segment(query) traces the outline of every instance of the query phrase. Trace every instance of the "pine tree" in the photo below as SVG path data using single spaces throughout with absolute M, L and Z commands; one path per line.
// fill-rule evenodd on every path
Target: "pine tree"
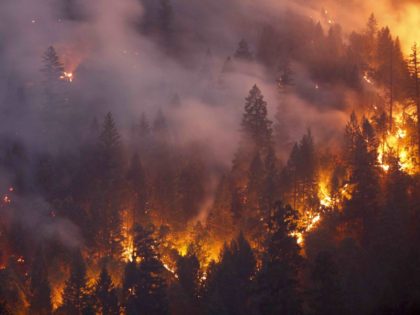
M 157 113 L 157 114 L 153 123 L 153 133 L 155 137 L 157 137 L 158 140 L 163 141 L 167 141 L 168 139 L 168 133 L 169 129 L 167 120 L 164 114 L 160 109 Z
M 386 88 L 389 106 L 388 112 L 389 130 L 393 129 L 392 128 L 393 111 L 395 98 L 395 84 L 396 80 L 395 75 L 395 49 L 393 40 L 390 31 L 388 27 L 381 29 L 378 33 L 378 37 L 376 53 L 376 63 L 377 65 L 375 73 L 375 79 Z
M 232 209 L 232 197 L 231 184 L 229 180 L 225 174 L 221 179 L 215 193 L 215 198 L 207 219 L 207 226 L 209 229 L 213 239 L 221 238 L 219 237 L 228 238 L 233 234 L 234 230 L 234 221 Z
M 342 314 L 344 310 L 343 307 L 343 302 L 342 289 L 341 289 L 337 266 L 333 256 L 330 252 L 324 251 L 318 254 L 315 260 L 311 273 L 312 286 L 310 291 L 311 295 L 310 302 L 311 314 L 316 315 L 329 315 Z
M 49 89 L 53 89 L 53 87 L 57 85 L 63 75 L 64 71 L 64 67 L 59 58 L 58 54 L 53 46 L 49 46 L 43 56 L 43 60 L 44 66 L 43 64 L 42 72 L 44 73 L 46 86 Z M 52 93 L 53 91 L 49 90 L 48 92 Z
M 229 55 L 224 62 L 220 71 L 217 83 L 220 90 L 227 90 L 229 86 L 229 75 L 231 75 L 235 70 L 235 66 L 233 61 L 231 57 Z
M 246 61 L 251 61 L 253 60 L 253 56 L 249 49 L 248 43 L 243 39 L 239 42 L 238 47 L 234 55 L 235 58 Z
M 412 47 L 409 62 L 409 69 L 411 76 L 412 80 L 411 89 L 413 91 L 411 96 L 416 104 L 417 126 L 417 142 L 418 148 L 417 150 L 418 154 L 417 159 L 420 164 L 420 65 L 419 54 L 417 46 L 417 43 L 414 43 Z
M 43 84 L 45 100 L 44 99 L 43 117 L 46 123 L 45 132 L 50 132 L 52 128 L 55 132 L 60 127 L 61 121 L 61 114 L 62 106 L 64 103 L 64 83 L 62 79 L 64 71 L 64 68 L 54 47 L 50 45 L 47 49 L 42 58 L 43 60 L 43 66 L 41 70 L 44 77 Z
M 135 241 L 136 255 L 142 259 L 138 268 L 138 282 L 135 291 L 136 292 L 139 315 L 163 315 L 168 314 L 168 304 L 166 292 L 166 283 L 163 277 L 164 268 L 160 260 L 158 249 L 158 241 L 153 237 L 154 228 L 151 226 L 144 228 L 138 226 L 135 230 Z
M 264 181 L 266 176 L 263 162 L 261 161 L 260 154 L 257 153 L 251 163 L 249 171 L 246 195 L 246 213 L 244 213 L 242 217 L 243 221 L 241 225 L 250 237 L 252 241 L 256 242 L 261 241 L 261 233 L 263 230 L 263 221 L 266 211 L 264 201 Z
M 272 137 L 272 131 L 271 127 L 272 123 L 267 116 L 267 105 L 261 92 L 259 88 L 255 84 L 250 91 L 249 95 L 246 99 L 245 108 L 245 112 L 242 119 L 242 130 L 245 137 L 246 141 L 251 141 L 253 145 L 259 148 L 266 148 L 271 145 Z
M 182 287 L 185 291 L 188 297 L 193 304 L 198 302 L 198 292 L 200 281 L 200 263 L 191 246 L 189 248 L 186 256 L 180 256 L 177 261 L 176 266 L 176 272 L 178 276 L 179 282 Z
M 79 250 L 73 254 L 71 265 L 70 276 L 66 282 L 63 294 L 63 303 L 61 307 L 66 314 L 73 315 L 81 314 L 90 306 L 87 302 L 88 298 L 88 288 L 86 274 L 86 269 L 84 261 Z
M 138 311 L 137 294 L 137 284 L 139 280 L 138 276 L 137 262 L 134 257 L 133 260 L 129 262 L 125 265 L 123 278 L 122 291 L 123 307 L 126 315 L 136 315 L 140 312 Z
M 30 313 L 32 314 L 47 315 L 52 314 L 51 293 L 50 285 L 48 280 L 47 273 L 47 266 L 44 255 L 44 252 L 41 247 L 40 249 L 38 249 L 32 265 L 30 287 Z
M 346 156 L 348 157 L 348 166 L 350 171 L 349 178 L 349 183 L 354 187 L 352 197 L 346 204 L 346 215 L 349 219 L 363 222 L 363 227 L 365 240 L 369 239 L 367 234 L 371 225 L 374 217 L 378 209 L 378 199 L 379 177 L 377 163 L 377 147 L 378 143 L 373 128 L 367 120 L 364 121 L 362 130 L 359 126 L 355 115 L 352 115 L 351 121 L 346 128 L 345 141 L 347 144 Z
M 297 209 L 303 217 L 308 210 L 312 211 L 317 208 L 319 202 L 317 194 L 317 180 L 316 176 L 317 168 L 315 147 L 311 131 L 310 130 L 303 136 L 300 142 L 295 144 L 290 155 L 287 166 L 287 171 L 289 175 L 291 187 L 289 189 L 291 192 L 291 196 L 290 201 L 295 209 Z
M 295 231 L 297 227 L 295 222 L 297 218 L 297 212 L 289 206 L 284 206 L 280 203 L 276 203 L 270 215 L 268 222 L 268 234 L 261 269 L 257 275 L 256 306 L 260 313 L 265 315 L 284 314 L 297 315 L 302 313 L 302 307 L 299 289 L 298 276 L 298 272 L 302 264 L 302 259 L 299 253 L 300 248 L 294 237 L 290 236 L 291 231 Z
M 97 236 L 100 246 L 102 246 L 102 252 L 115 257 L 120 257 L 121 249 L 121 219 L 119 209 L 121 204 L 122 192 L 122 158 L 120 136 L 115 124 L 112 114 L 108 112 L 104 119 L 102 130 L 99 136 L 98 147 L 98 168 L 100 171 L 96 178 L 97 184 L 95 211 L 97 211 L 95 219 L 98 223 L 99 232 Z
M 364 39 L 365 48 L 366 52 L 365 52 L 367 60 L 368 66 L 367 64 L 370 73 L 374 62 L 375 54 L 375 47 L 377 38 L 378 30 L 378 24 L 375 15 L 372 13 L 369 18 L 367 24 L 365 34 L 365 41 Z
M 212 271 L 209 272 L 205 297 L 206 312 L 210 314 L 219 314 L 214 312 L 220 312 L 220 314 L 236 314 L 241 315 L 249 314 L 251 288 L 252 284 L 251 280 L 255 274 L 256 262 L 253 251 L 241 232 L 238 238 L 231 242 L 229 246 L 225 245 L 222 251 L 220 264 L 214 266 Z M 216 301 L 217 305 L 211 305 Z
M 290 108 L 287 103 L 287 97 L 291 92 L 293 85 L 293 73 L 290 67 L 289 61 L 286 61 L 278 66 L 277 77 L 276 81 L 279 94 L 279 104 L 276 111 L 275 115 L 274 134 L 274 138 L 275 142 L 280 149 L 287 148 L 290 143 L 290 131 L 293 118 L 291 113 Z
M 121 146 L 119 133 L 116 127 L 114 119 L 110 111 L 105 116 L 104 120 L 101 133 L 99 137 L 99 144 L 101 156 L 103 162 L 103 166 L 106 172 L 109 176 L 113 176 L 119 166 L 120 158 L 120 146 Z
M 137 122 L 133 124 L 131 137 L 132 135 L 132 146 L 139 149 L 139 151 L 146 151 L 148 150 L 150 146 L 150 142 L 151 128 L 149 121 L 145 113 L 143 112 Z
M 225 61 L 223 65 L 221 73 L 222 75 L 225 74 L 232 73 L 234 71 L 234 67 L 232 59 L 230 56 L 228 56 Z
M 97 310 L 96 308 L 97 313 L 104 315 L 116 315 L 120 314 L 117 295 L 111 278 L 106 268 L 103 267 L 100 274 L 98 281 L 96 283 L 94 291 L 95 293 L 96 302 Z
M 264 171 L 265 175 L 263 179 L 262 192 L 262 205 L 263 209 L 262 213 L 264 220 L 268 217 L 268 214 L 274 203 L 280 199 L 279 192 L 279 179 L 278 164 L 278 160 L 275 153 L 273 148 L 271 148 L 268 153 L 265 159 L 264 164 Z

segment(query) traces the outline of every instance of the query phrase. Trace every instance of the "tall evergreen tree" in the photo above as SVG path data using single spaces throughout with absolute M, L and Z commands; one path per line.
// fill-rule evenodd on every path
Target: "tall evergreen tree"
M 61 79 L 63 75 L 64 71 L 64 67 L 59 58 L 58 54 L 53 46 L 49 46 L 43 56 L 43 67 L 41 70 L 44 75 L 44 79 L 45 89 L 48 105 L 59 105 L 57 104 L 52 104 L 53 102 L 57 102 L 58 100 L 59 87 L 61 86 Z
M 229 238 L 233 233 L 235 228 L 234 225 L 234 214 L 232 210 L 232 196 L 231 185 L 230 181 L 227 176 L 223 176 L 220 181 L 216 190 L 215 194 L 215 198 L 207 219 L 206 225 L 210 232 L 212 236 L 212 238 L 217 239 L 223 236 L 223 238 Z
M 310 313 L 314 315 L 327 315 L 342 314 L 344 310 L 343 305 L 342 291 L 340 286 L 340 282 L 337 265 L 332 254 L 326 251 L 319 253 L 316 258 L 311 273 L 312 287 L 310 291 L 311 295 L 310 302 L 311 311 Z
M 72 259 L 70 272 L 70 276 L 66 282 L 63 294 L 63 303 L 61 307 L 65 314 L 72 315 L 83 314 L 90 306 L 88 302 L 88 291 L 89 289 L 87 283 L 86 271 L 86 267 L 82 256 L 79 250 L 73 254 Z
M 42 57 L 43 61 L 43 66 L 41 70 L 44 78 L 42 85 L 44 90 L 44 102 L 41 113 L 44 124 L 43 128 L 43 132 L 48 136 L 47 139 L 49 142 L 49 148 L 56 146 L 49 137 L 51 133 L 61 131 L 63 121 L 63 116 L 62 114 L 65 97 L 64 96 L 64 81 L 62 80 L 64 72 L 64 68 L 54 47 L 50 45 Z
M 362 229 L 366 240 L 370 239 L 367 234 L 372 223 L 372 221 L 378 209 L 378 200 L 379 178 L 377 160 L 377 143 L 376 136 L 369 122 L 365 120 L 361 129 L 356 118 L 353 114 L 351 120 L 346 128 L 345 141 L 347 144 L 347 153 L 350 172 L 349 180 L 351 185 L 354 187 L 352 197 L 346 204 L 346 215 L 350 219 L 363 222 Z
M 144 228 L 140 226 L 135 226 L 135 238 L 134 242 L 135 246 L 135 253 L 136 257 L 140 257 L 141 261 L 138 267 L 138 281 L 135 285 L 134 289 L 135 295 L 135 302 L 137 306 L 138 315 L 163 315 L 168 314 L 168 304 L 166 292 L 167 287 L 166 282 L 163 276 L 164 268 L 160 259 L 158 248 L 158 241 L 153 235 L 155 227 L 151 226 Z
M 245 108 L 245 112 L 242 119 L 242 130 L 245 136 L 247 141 L 251 141 L 256 147 L 261 148 L 266 148 L 271 145 L 272 137 L 272 127 L 271 129 L 272 122 L 268 119 L 267 114 L 267 105 L 261 92 L 259 88 L 255 84 L 250 91 L 249 95 L 246 99 Z
M 252 280 L 255 274 L 256 262 L 254 254 L 248 242 L 241 233 L 229 246 L 225 245 L 221 255 L 221 261 L 209 275 L 207 286 L 209 286 L 205 297 L 205 305 L 208 305 L 207 313 L 212 314 L 216 311 L 222 314 L 242 315 L 249 314 L 250 306 L 250 299 Z M 217 305 L 212 305 L 213 299 L 217 299 Z
M 98 281 L 96 283 L 94 290 L 96 301 L 96 310 L 99 314 L 106 315 L 116 315 L 120 314 L 118 302 L 118 298 L 111 278 L 107 271 L 106 267 L 103 267 L 100 274 Z
M 137 262 L 135 257 L 133 257 L 132 261 L 130 261 L 125 265 L 123 278 L 122 289 L 122 300 L 123 300 L 122 304 L 125 314 L 130 315 L 135 315 L 139 313 L 137 299 L 137 285 L 139 280 L 138 275 Z
M 417 159 L 420 164 L 420 65 L 419 54 L 418 50 L 417 43 L 414 43 L 412 47 L 410 56 L 409 61 L 409 69 L 411 76 L 412 80 L 411 89 L 411 96 L 416 104 L 417 126 L 417 144 L 418 148 L 417 150 L 418 154 Z
M 185 291 L 188 297 L 193 304 L 198 303 L 198 294 L 200 278 L 200 263 L 197 257 L 193 251 L 191 246 L 186 256 L 180 256 L 177 261 L 176 273 L 177 273 L 180 284 Z
M 261 268 L 257 276 L 256 307 L 260 314 L 268 315 L 275 314 L 284 314 L 297 315 L 302 313 L 302 304 L 299 287 L 298 278 L 298 273 L 302 265 L 302 258 L 299 253 L 300 248 L 295 239 L 289 234 L 296 229 L 297 212 L 289 206 L 284 206 L 280 203 L 276 203 L 270 215 L 268 222 L 268 234 Z
M 38 249 L 32 265 L 30 287 L 30 308 L 30 313 L 34 314 L 47 315 L 52 314 L 51 291 L 50 286 L 47 275 L 47 265 L 45 259 L 44 252 L 42 248 Z
M 120 136 L 115 124 L 112 114 L 108 112 L 104 119 L 102 130 L 99 136 L 98 147 L 98 164 L 97 166 L 100 171 L 96 177 L 96 189 L 94 209 L 96 211 L 94 220 L 101 222 L 100 225 L 96 225 L 99 229 L 97 237 L 103 253 L 111 256 L 120 257 L 121 249 L 121 230 L 121 219 L 119 209 L 122 202 L 122 157 Z
M 290 184 L 289 191 L 291 191 L 291 195 L 290 202 L 296 210 L 298 210 L 302 218 L 308 213 L 308 210 L 313 211 L 318 208 L 319 201 L 317 194 L 317 161 L 314 142 L 311 131 L 310 130 L 303 136 L 300 142 L 295 144 L 290 155 L 286 169 L 290 180 Z
M 238 47 L 234 55 L 235 58 L 246 61 L 251 61 L 253 58 L 253 56 L 249 49 L 248 43 L 243 39 L 239 42 Z

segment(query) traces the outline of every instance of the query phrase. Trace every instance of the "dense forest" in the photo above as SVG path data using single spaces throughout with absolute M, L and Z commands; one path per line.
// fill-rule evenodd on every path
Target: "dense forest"
M 309 15 L 286 6 L 270 13 L 239 6 L 238 1 L 191 3 L 185 0 L 123 0 L 119 6 L 108 0 L 103 7 L 74 0 L 31 6 L 27 0 L 0 5 L 0 78 L 0 314 L 251 315 L 364 315 L 420 314 L 420 49 L 412 38 L 411 49 L 373 13 L 366 13 L 362 27 L 341 26 L 324 7 L 310 8 L 318 15 Z

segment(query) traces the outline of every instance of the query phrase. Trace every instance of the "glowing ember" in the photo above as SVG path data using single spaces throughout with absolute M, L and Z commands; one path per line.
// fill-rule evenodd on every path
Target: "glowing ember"
M 290 236 L 295 237 L 298 244 L 301 245 L 304 243 L 305 234 L 311 231 L 315 228 L 316 228 L 319 223 L 321 220 L 321 215 L 319 214 L 313 215 L 312 213 L 308 213 L 308 217 L 310 217 L 304 230 L 305 231 L 294 231 L 290 233 Z
M 72 72 L 63 72 L 63 75 L 60 76 L 60 79 L 63 80 L 67 81 L 71 83 L 72 82 L 74 77 Z
M 164 263 L 163 264 L 164 268 L 174 275 L 175 278 L 178 278 L 178 276 L 175 271 L 175 270 L 171 268 L 168 264 Z
M 371 80 L 366 72 L 365 71 L 363 78 L 366 83 L 367 81 L 367 83 L 372 85 L 373 84 L 372 80 Z
M 10 204 L 11 202 L 11 200 L 9 196 L 8 195 L 4 195 L 3 198 L 3 202 L 7 204 Z

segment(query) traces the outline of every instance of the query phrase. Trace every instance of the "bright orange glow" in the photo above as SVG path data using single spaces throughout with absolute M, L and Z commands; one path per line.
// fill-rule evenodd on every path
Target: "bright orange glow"
M 386 172 L 388 172 L 390 168 L 389 159 L 391 157 L 397 158 L 400 169 L 408 174 L 412 175 L 417 172 L 417 167 L 415 159 L 416 155 L 416 149 L 412 139 L 410 138 L 407 123 L 407 119 L 410 117 L 416 118 L 414 112 L 410 112 L 408 109 L 406 110 L 401 109 L 401 106 L 398 106 L 393 118 L 393 125 L 392 130 L 388 130 L 385 136 L 380 141 L 378 148 L 378 165 Z
M 71 72 L 63 72 L 63 75 L 60 76 L 60 79 L 63 80 L 70 82 L 70 83 L 73 82 L 73 73 Z

